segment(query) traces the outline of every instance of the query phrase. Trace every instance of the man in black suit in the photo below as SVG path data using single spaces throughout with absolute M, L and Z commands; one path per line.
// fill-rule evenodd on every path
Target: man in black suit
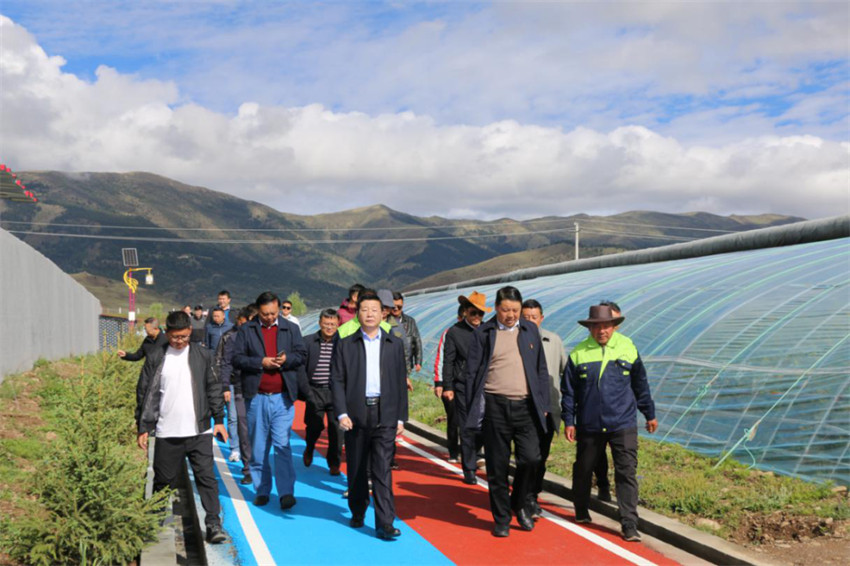
M 338 423 L 333 414 L 333 403 L 330 390 L 331 359 L 339 339 L 337 331 L 339 324 L 339 317 L 335 309 L 324 309 L 319 316 L 319 331 L 304 338 L 307 353 L 305 365 L 299 368 L 299 390 L 307 400 L 304 416 L 304 423 L 306 427 L 306 446 L 303 456 L 304 467 L 311 467 L 316 443 L 325 427 L 325 418 L 327 414 L 328 441 L 327 461 L 331 475 L 336 476 L 340 474 L 340 469 L 342 446 L 342 436 L 339 431 Z
M 280 299 L 272 292 L 263 292 L 256 300 L 258 316 L 240 327 L 235 340 L 232 361 L 234 368 L 241 370 L 249 433 L 252 445 L 250 467 L 256 493 L 254 504 L 260 507 L 268 503 L 272 485 L 272 471 L 277 488 L 281 510 L 286 510 L 294 506 L 295 469 L 292 460 L 290 436 L 295 414 L 295 403 L 298 391 L 297 369 L 304 363 L 306 352 L 299 328 L 279 315 Z M 275 452 L 274 464 L 270 458 L 270 449 L 273 444 Z
M 468 415 L 464 427 L 475 430 L 483 418 L 483 433 L 491 509 L 494 519 L 493 536 L 508 537 L 512 509 L 522 530 L 533 530 L 534 524 L 527 502 L 535 471 L 541 460 L 539 437 L 546 429 L 546 415 L 549 410 L 549 377 L 543 347 L 537 326 L 521 318 L 522 296 L 516 288 L 509 286 L 498 289 L 495 302 L 496 315 L 478 328 L 473 334 L 468 352 L 466 383 Z M 517 467 L 512 490 L 509 495 L 508 472 L 512 442 L 514 443 Z
M 345 443 L 348 468 L 349 506 L 352 513 L 350 525 L 355 528 L 362 527 L 369 500 L 367 461 L 371 464 L 375 510 L 376 535 L 381 539 L 390 540 L 400 536 L 400 531 L 393 526 L 395 514 L 391 467 L 395 437 L 403 433 L 404 423 L 408 417 L 408 405 L 404 346 L 401 340 L 380 328 L 382 317 L 382 302 L 375 293 L 364 291 L 358 298 L 357 315 L 361 326 L 358 331 L 340 341 L 334 354 L 331 372 L 331 390 L 335 412 L 340 426 L 345 432 Z

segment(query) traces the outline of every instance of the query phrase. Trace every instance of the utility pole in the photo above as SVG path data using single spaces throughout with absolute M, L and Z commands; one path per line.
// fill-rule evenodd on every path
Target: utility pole
M 579 260 L 579 236 L 580 230 L 578 221 L 574 223 L 575 229 L 575 260 Z

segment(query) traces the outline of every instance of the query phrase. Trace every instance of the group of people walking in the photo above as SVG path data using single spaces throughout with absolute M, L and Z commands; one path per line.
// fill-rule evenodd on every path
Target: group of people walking
M 125 359 L 146 358 L 138 383 L 136 416 L 140 446 L 146 449 L 149 435 L 155 434 L 154 460 L 155 490 L 173 485 L 182 460 L 188 456 L 206 514 L 206 538 L 210 543 L 224 542 L 212 456 L 212 434 L 226 442 L 225 403 L 229 406 L 230 435 L 239 439 L 232 452 L 243 464 L 243 484 L 253 485 L 255 506 L 267 506 L 274 483 L 282 510 L 295 507 L 295 470 L 290 442 L 297 398 L 305 400 L 306 445 L 302 462 L 309 467 L 327 418 L 329 474 L 339 475 L 345 448 L 351 528 L 362 528 L 372 492 L 377 537 L 388 540 L 398 537 L 392 485 L 396 441 L 408 419 L 408 391 L 413 389 L 409 374 L 422 368 L 422 343 L 415 320 L 403 313 L 403 296 L 386 290 L 374 291 L 355 284 L 339 309 L 324 309 L 319 315 L 319 331 L 303 338 L 298 324 L 287 319 L 274 292 L 261 293 L 252 305 L 223 319 L 233 325 L 221 333 L 215 344 L 194 342 L 191 316 L 181 310 L 167 315 L 165 333 L 151 331 L 137 354 L 118 353 Z M 531 531 L 542 512 L 538 502 L 551 443 L 564 420 L 566 440 L 578 443 L 573 475 L 576 522 L 590 522 L 589 503 L 594 469 L 607 478 L 606 445 L 611 447 L 623 538 L 637 541 L 637 410 L 645 416 L 649 433 L 657 427 L 645 369 L 632 342 L 616 330 L 624 318 L 613 302 L 592 306 L 587 319 L 579 321 L 590 333 L 567 357 L 560 337 L 542 328 L 543 308 L 536 300 L 523 300 L 519 290 L 510 286 L 498 289 L 492 309 L 481 292 L 459 297 L 458 320 L 442 334 L 435 364 L 435 391 L 447 411 L 449 460 L 461 462 L 464 483 L 475 484 L 483 449 L 495 537 L 508 537 L 513 516 L 521 529 Z M 512 484 L 508 475 L 512 451 L 517 462 Z M 608 486 L 598 477 L 599 498 Z

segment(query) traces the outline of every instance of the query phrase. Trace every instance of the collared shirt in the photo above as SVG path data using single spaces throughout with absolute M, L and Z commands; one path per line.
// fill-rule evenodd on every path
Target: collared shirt
M 381 392 L 380 373 L 380 353 L 382 332 L 379 329 L 375 338 L 370 338 L 365 332 L 361 330 L 364 342 L 366 357 L 366 389 L 365 394 L 367 398 L 372 397 L 380 397 Z
M 505 325 L 498 321 L 498 319 L 496 320 L 498 328 L 498 329 L 504 331 L 506 330 L 511 332 L 517 328 L 519 327 L 519 320 L 517 320 L 515 324 L 511 327 L 509 327 Z
M 278 318 L 276 317 L 273 322 L 273 323 L 269 325 L 265 325 L 261 322 L 260 321 L 260 326 L 263 328 L 269 328 L 273 327 L 278 326 Z

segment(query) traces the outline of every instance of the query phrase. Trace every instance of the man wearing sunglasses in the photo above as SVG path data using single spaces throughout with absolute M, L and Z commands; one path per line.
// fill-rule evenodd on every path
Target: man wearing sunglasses
M 293 305 L 291 301 L 287 300 L 283 300 L 281 304 L 280 312 L 281 316 L 290 322 L 298 326 L 299 330 L 301 329 L 299 319 L 292 314 Z

